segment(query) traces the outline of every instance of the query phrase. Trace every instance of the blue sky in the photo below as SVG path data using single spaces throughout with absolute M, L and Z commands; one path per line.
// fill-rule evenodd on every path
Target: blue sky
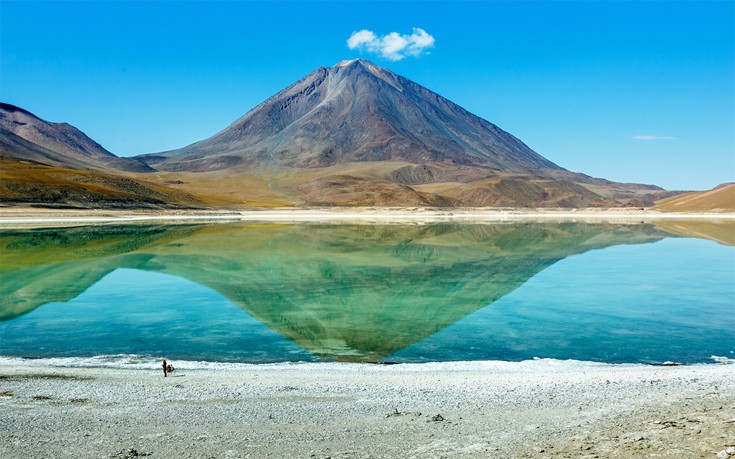
M 0 100 L 23 107 L 47 120 L 72 123 L 115 154 L 127 156 L 182 147 L 216 133 L 269 96 L 317 68 L 357 57 L 369 59 L 421 84 L 512 133 L 542 155 L 568 169 L 619 181 L 651 183 L 670 189 L 706 189 L 735 178 L 735 2 L 595 1 L 563 2 L 499 1 L 444 2 L 440 1 L 212 2 L 125 2 L 3 1 L 0 5 Z M 377 46 L 349 49 L 346 42 L 355 31 L 370 30 L 378 37 L 390 34 L 411 35 L 416 27 L 431 35 L 434 44 L 402 59 L 381 54 Z

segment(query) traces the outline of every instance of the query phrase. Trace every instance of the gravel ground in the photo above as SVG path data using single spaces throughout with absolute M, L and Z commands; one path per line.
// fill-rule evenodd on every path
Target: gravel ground
M 155 458 L 306 458 L 575 457 L 628 457 L 735 458 L 735 366 L 722 364 L 667 367 L 592 364 L 552 361 L 532 361 L 517 363 L 490 362 L 398 365 L 314 364 L 267 365 L 217 369 L 179 369 L 166 379 L 160 370 L 60 367 L 36 364 L 0 366 L 0 458 L 124 458 L 145 456 Z

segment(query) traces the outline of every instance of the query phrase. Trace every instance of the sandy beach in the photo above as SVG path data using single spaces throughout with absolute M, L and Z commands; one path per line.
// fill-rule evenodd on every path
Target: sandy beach
M 337 364 L 299 364 L 216 366 L 185 365 L 167 378 L 151 363 L 144 369 L 53 366 L 34 362 L 19 365 L 17 360 L 0 366 L 0 457 L 56 457 L 307 458 L 570 457 L 661 457 L 694 458 L 735 457 L 735 366 L 723 364 L 676 366 L 613 365 L 545 360 L 521 362 L 486 362 L 383 365 Z

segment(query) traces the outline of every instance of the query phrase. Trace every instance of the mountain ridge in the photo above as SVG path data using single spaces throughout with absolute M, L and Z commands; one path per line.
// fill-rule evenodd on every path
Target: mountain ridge
M 65 122 L 59 123 L 47 121 L 24 109 L 11 104 L 0 103 L 0 138 L 3 148 L 0 153 L 3 157 L 27 160 L 35 160 L 48 165 L 84 170 L 88 169 L 97 170 L 111 169 L 129 172 L 153 172 L 152 168 L 133 158 L 122 158 L 113 154 L 75 127 Z
M 619 183 L 569 171 L 538 154 L 511 134 L 419 84 L 363 59 L 353 59 L 328 67 L 320 67 L 260 103 L 213 136 L 178 149 L 120 159 L 70 124 L 48 122 L 12 104 L 0 104 L 0 159 L 10 166 L 1 171 L 0 201 L 72 203 L 87 206 L 128 205 L 187 205 L 217 207 L 260 206 L 314 206 L 551 207 L 651 206 L 657 200 L 675 194 L 653 185 Z
M 151 183 L 149 174 L 153 169 L 135 159 L 117 157 L 81 131 L 68 123 L 55 123 L 47 121 L 26 110 L 11 104 L 0 103 L 0 203 L 11 204 L 37 204 L 51 206 L 92 207 L 127 207 L 198 206 L 202 202 L 184 191 L 171 189 L 163 184 Z

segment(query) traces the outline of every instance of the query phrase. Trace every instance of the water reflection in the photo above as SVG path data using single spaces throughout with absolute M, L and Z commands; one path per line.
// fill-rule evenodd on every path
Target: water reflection
M 358 226 L 340 225 L 228 225 L 146 226 L 138 225 L 8 231 L 0 234 L 1 319 L 7 322 L 49 302 L 64 302 L 75 298 L 114 270 L 126 268 L 172 274 L 212 289 L 273 330 L 321 358 L 351 361 L 377 361 L 428 337 L 510 293 L 532 277 L 564 257 L 613 245 L 649 243 L 669 235 L 651 225 L 629 225 L 569 223 L 563 224 L 526 224 L 496 225 Z M 198 308 L 194 301 L 186 308 Z

